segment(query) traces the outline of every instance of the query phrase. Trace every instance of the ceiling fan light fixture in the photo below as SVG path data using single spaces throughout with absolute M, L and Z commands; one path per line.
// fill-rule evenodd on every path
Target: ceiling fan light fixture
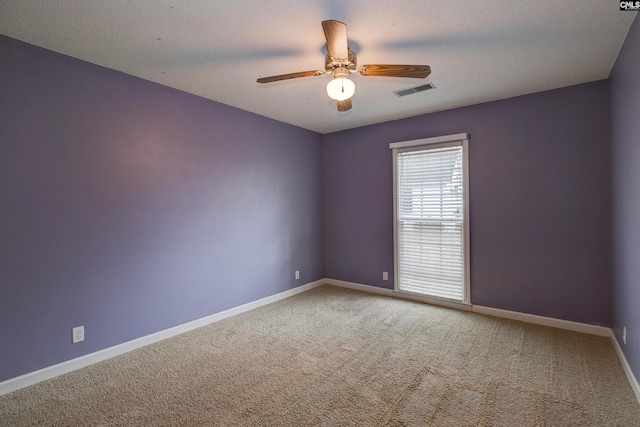
M 350 98 L 354 95 L 355 91 L 355 84 L 350 80 L 342 76 L 338 76 L 332 80 L 327 84 L 327 93 L 329 97 L 337 101 L 342 101 L 346 100 Z

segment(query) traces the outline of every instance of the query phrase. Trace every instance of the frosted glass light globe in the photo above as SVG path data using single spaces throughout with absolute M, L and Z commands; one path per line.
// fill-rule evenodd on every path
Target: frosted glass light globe
M 342 101 L 350 98 L 354 95 L 355 91 L 355 84 L 350 80 L 346 78 L 342 77 L 337 77 L 328 83 L 327 88 L 327 93 L 329 97 L 337 101 Z

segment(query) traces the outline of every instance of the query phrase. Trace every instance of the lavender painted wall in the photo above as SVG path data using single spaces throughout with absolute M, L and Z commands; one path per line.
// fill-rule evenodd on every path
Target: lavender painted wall
M 640 23 L 637 17 L 627 36 L 610 77 L 611 85 L 612 145 L 612 196 L 613 202 L 612 233 L 614 332 L 636 377 L 640 379 L 640 179 Z M 627 345 L 623 345 L 622 332 L 623 325 L 627 327 Z
M 392 142 L 467 132 L 470 136 L 470 210 L 472 303 L 481 305 L 600 325 L 611 325 L 609 235 L 610 171 L 609 81 L 591 83 L 324 135 L 325 274 L 330 278 L 392 288 L 393 280 L 382 281 L 382 271 L 388 271 L 393 278 L 392 187 L 392 159 L 388 144 Z
M 0 326 L 0 381 L 96 351 L 323 278 L 322 227 L 322 136 L 317 134 L 0 36 Z M 86 342 L 71 345 L 71 327 L 85 325 Z M 301 270 L 301 280 L 294 280 L 294 270 Z

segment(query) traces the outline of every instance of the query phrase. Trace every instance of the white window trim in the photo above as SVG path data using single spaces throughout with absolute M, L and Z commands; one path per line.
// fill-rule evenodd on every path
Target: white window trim
M 469 220 L 469 168 L 468 147 L 469 135 L 465 133 L 390 143 L 389 147 L 393 153 L 392 157 L 393 189 L 393 207 L 394 279 L 394 292 L 407 295 L 418 296 L 426 302 L 432 301 L 436 304 L 446 303 L 448 305 L 454 306 L 458 305 L 463 309 L 468 308 L 471 304 L 470 279 L 470 243 Z M 397 207 L 397 173 L 396 166 L 398 153 L 404 151 L 412 151 L 402 149 L 409 148 L 414 148 L 418 149 L 422 146 L 432 145 L 437 144 L 448 145 L 448 143 L 461 143 L 463 152 L 463 197 L 464 209 L 463 213 L 464 229 L 464 283 L 463 300 L 459 302 L 446 299 L 409 292 L 398 289 L 398 230 Z

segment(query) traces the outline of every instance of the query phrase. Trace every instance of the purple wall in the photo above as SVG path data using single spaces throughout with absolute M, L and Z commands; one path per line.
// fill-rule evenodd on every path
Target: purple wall
M 0 36 L 0 303 L 0 381 L 105 348 L 323 278 L 322 181 L 322 135 L 314 133 Z M 85 325 L 86 342 L 71 345 L 71 327 Z M 301 270 L 301 280 L 294 280 L 294 270 Z
M 610 174 L 609 84 L 606 80 L 324 135 L 325 274 L 329 278 L 391 288 L 394 281 L 382 281 L 382 271 L 388 271 L 393 278 L 392 189 L 392 156 L 388 144 L 392 142 L 467 132 L 470 136 L 470 210 L 472 303 L 481 305 L 600 325 L 611 325 L 609 236 Z
M 614 316 L 613 329 L 629 363 L 636 377 L 640 379 L 640 183 L 640 22 L 636 19 L 629 32 L 610 77 L 611 85 L 612 145 L 612 187 L 613 211 L 612 218 L 613 298 Z M 622 332 L 623 325 L 627 327 L 627 345 L 623 345 Z

